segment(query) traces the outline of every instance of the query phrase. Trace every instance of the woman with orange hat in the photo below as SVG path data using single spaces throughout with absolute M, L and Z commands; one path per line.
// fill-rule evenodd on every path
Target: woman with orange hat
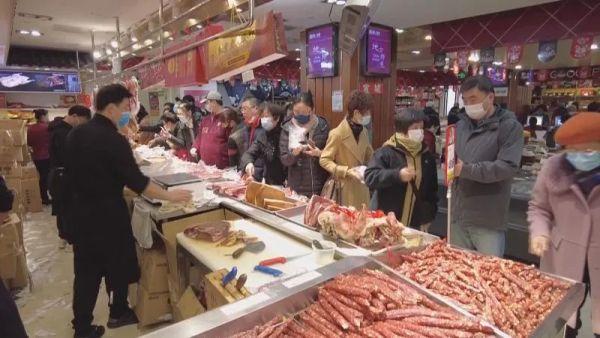
M 586 294 L 591 291 L 593 332 L 596 338 L 600 338 L 600 114 L 583 112 L 573 117 L 560 127 L 555 136 L 557 142 L 567 149 L 566 151 L 547 160 L 538 177 L 529 206 L 528 219 L 530 226 L 530 251 L 541 258 L 540 268 L 544 271 L 559 275 L 586 283 Z M 568 322 L 566 337 L 576 337 L 581 324 L 579 311 Z

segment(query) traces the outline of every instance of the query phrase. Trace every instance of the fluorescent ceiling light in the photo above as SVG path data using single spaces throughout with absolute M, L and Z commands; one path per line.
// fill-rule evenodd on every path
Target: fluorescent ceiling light
M 327 0 L 327 3 L 330 4 L 336 3 L 337 0 Z
M 419 50 L 414 50 L 410 52 L 413 54 L 418 55 L 422 52 Z
M 425 70 L 419 70 L 420 73 L 425 73 Z
M 429 41 L 432 40 L 432 36 L 429 34 L 425 36 L 424 39 Z
M 30 32 L 31 36 L 38 37 L 42 35 L 38 30 L 33 30 Z
M 336 3 L 336 5 L 344 5 L 346 4 L 346 0 L 337 0 Z
M 30 31 L 26 30 L 19 30 L 18 32 L 23 35 L 29 35 L 30 33 Z

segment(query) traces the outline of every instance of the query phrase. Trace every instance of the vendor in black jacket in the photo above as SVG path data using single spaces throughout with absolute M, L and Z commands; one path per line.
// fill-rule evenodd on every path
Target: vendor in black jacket
M 65 213 L 63 200 L 63 196 L 59 196 L 62 188 L 60 185 L 65 183 L 60 181 L 61 170 L 65 167 L 66 149 L 66 142 L 67 136 L 72 129 L 77 126 L 87 122 L 91 119 L 91 110 L 85 106 L 75 105 L 69 109 L 66 117 L 54 121 L 50 123 L 48 129 L 50 133 L 50 146 L 49 150 L 50 158 L 50 190 L 52 197 L 52 215 L 56 216 L 57 227 L 59 236 L 62 241 L 60 248 L 65 248 L 68 236 L 65 224 Z
M 427 231 L 437 212 L 437 193 L 438 187 L 436 161 L 432 153 L 426 147 L 423 142 L 425 115 L 420 111 L 412 109 L 403 109 L 395 115 L 395 126 L 396 132 L 381 148 L 376 151 L 365 172 L 365 182 L 374 192 L 371 202 L 371 208 L 395 213 L 397 218 L 405 225 Z
M 137 319 L 127 302 L 128 284 L 138 282 L 139 270 L 128 208 L 123 196 L 123 190 L 125 186 L 138 194 L 142 193 L 149 198 L 178 202 L 190 201 L 191 195 L 190 191 L 177 190 L 165 191 L 144 176 L 137 165 L 128 141 L 117 129 L 127 125 L 131 117 L 129 99 L 132 95 L 119 83 L 100 88 L 95 97 L 96 113 L 91 121 L 72 130 L 67 137 L 66 166 L 67 180 L 69 184 L 68 219 L 67 224 L 73 227 L 72 236 L 74 259 L 74 287 L 73 304 L 75 337 L 101 337 L 104 332 L 104 327 L 92 325 L 94 308 L 102 277 L 104 277 L 110 301 L 110 309 L 107 327 L 114 328 L 136 323 Z
M 283 185 L 287 175 L 287 171 L 281 162 L 279 147 L 281 131 L 281 125 L 284 119 L 286 113 L 283 108 L 275 104 L 269 103 L 264 103 L 261 107 L 260 124 L 264 132 L 258 133 L 256 138 L 249 148 L 242 156 L 240 166 L 246 173 L 256 181 L 260 182 L 265 179 L 266 184 L 275 185 Z M 260 162 L 264 164 L 263 170 L 256 170 L 255 163 Z

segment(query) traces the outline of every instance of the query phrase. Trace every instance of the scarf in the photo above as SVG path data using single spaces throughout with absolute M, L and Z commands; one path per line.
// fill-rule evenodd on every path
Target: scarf
M 396 148 L 403 152 L 406 156 L 407 166 L 415 169 L 416 175 L 414 182 L 414 186 L 416 187 L 417 191 L 413 191 L 413 184 L 409 183 L 407 184 L 401 218 L 401 222 L 406 226 L 410 226 L 411 224 L 414 208 L 416 201 L 416 196 L 420 187 L 422 176 L 422 162 L 421 158 L 422 150 L 422 143 L 415 141 L 400 133 L 395 133 L 385 144 Z
M 362 125 L 354 123 L 351 119 L 347 118 L 347 121 L 349 125 L 355 139 L 357 143 L 358 143 L 360 135 L 364 127 Z

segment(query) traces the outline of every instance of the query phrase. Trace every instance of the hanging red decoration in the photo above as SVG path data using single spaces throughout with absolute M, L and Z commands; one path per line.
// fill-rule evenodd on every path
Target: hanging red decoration
M 517 64 L 520 62 L 523 55 L 523 45 L 511 45 L 507 47 L 507 63 L 510 64 Z
M 572 58 L 577 59 L 585 58 L 590 54 L 591 50 L 591 46 L 593 42 L 593 36 L 583 36 L 577 37 L 572 39 L 571 51 L 570 52 Z

